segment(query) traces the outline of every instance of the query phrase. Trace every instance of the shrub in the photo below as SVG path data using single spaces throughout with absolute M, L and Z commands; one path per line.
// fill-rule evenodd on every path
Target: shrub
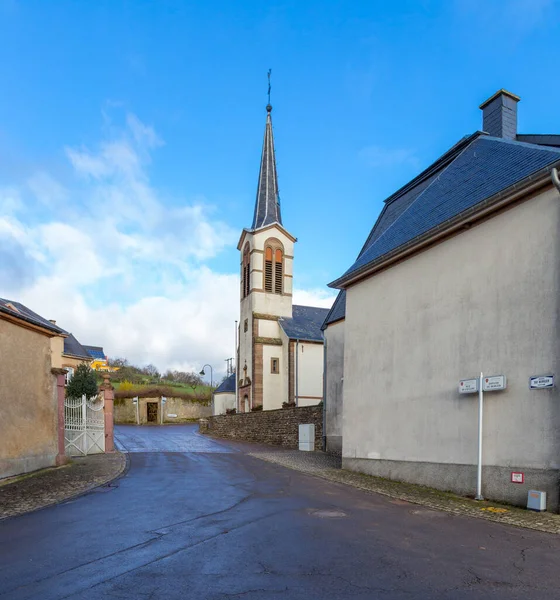
M 261 411 L 263 410 L 263 406 L 261 404 L 260 406 L 256 406 L 252 407 L 251 412 L 256 412 Z
M 125 380 L 120 384 L 119 389 L 119 391 L 125 392 L 133 390 L 135 386 L 134 385 L 133 383 L 127 380 Z
M 232 415 L 237 413 L 236 408 L 229 408 L 231 409 L 226 409 L 226 414 L 228 415 Z
M 91 398 L 97 396 L 98 392 L 96 374 L 86 363 L 82 363 L 75 369 L 74 374 L 66 386 L 66 396 L 69 398 L 80 398 L 85 394 L 87 398 Z
M 282 404 L 282 408 L 295 408 L 296 406 L 296 405 L 295 401 L 291 401 L 287 402 L 283 402 Z

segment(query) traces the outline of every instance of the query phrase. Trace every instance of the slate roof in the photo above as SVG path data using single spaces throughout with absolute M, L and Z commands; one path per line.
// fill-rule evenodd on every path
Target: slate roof
M 88 352 L 79 342 L 73 335 L 74 334 L 69 334 L 67 338 L 64 339 L 64 354 L 71 355 L 77 357 L 91 360 L 92 356 Z
M 303 341 L 314 341 L 323 342 L 323 337 L 321 327 L 330 309 L 297 305 L 293 305 L 292 310 L 293 318 L 280 318 L 279 323 L 283 330 L 290 339 L 295 339 Z
M 424 177 L 413 189 L 402 188 L 400 207 L 383 228 L 379 226 L 391 207 L 388 202 L 355 263 L 338 279 L 330 284 L 331 287 L 341 287 L 353 274 L 418 237 L 429 232 L 458 215 L 543 169 L 560 162 L 560 148 L 532 144 L 488 136 L 479 132 L 461 142 L 455 150 L 452 160 L 437 172 Z
M 328 325 L 345 318 L 346 302 L 346 290 L 340 290 L 334 303 L 327 315 L 321 329 L 325 330 Z
M 95 359 L 105 360 L 106 357 L 102 347 L 99 347 L 86 345 L 82 347 L 87 351 L 89 355 Z
M 267 105 L 267 115 L 260 168 L 256 201 L 252 229 L 256 229 L 262 227 L 275 223 L 282 224 L 278 185 L 273 133 L 271 117 L 272 106 Z
M 13 316 L 16 316 L 21 319 L 32 324 L 45 328 L 55 333 L 66 335 L 66 331 L 36 313 L 20 303 L 6 299 L 0 298 L 0 311 Z M 15 311 L 8 306 L 6 306 L 9 304 L 13 305 L 17 310 Z
M 235 393 L 236 387 L 236 374 L 234 373 L 229 376 L 214 390 L 214 394 L 223 393 Z

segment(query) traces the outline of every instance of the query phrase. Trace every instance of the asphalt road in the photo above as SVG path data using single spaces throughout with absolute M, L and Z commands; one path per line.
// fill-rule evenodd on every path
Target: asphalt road
M 560 598 L 560 539 L 556 536 L 438 512 L 314 478 L 243 454 L 238 447 L 200 437 L 192 426 L 119 427 L 117 435 L 130 452 L 130 471 L 114 485 L 66 503 L 0 522 L 0 598 L 13 600 L 96 599 L 257 599 L 280 598 L 313 600 L 366 598 L 371 599 L 539 599 Z

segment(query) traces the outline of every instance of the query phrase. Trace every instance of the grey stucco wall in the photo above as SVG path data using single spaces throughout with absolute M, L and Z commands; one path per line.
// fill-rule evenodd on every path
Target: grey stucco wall
M 528 376 L 549 373 L 560 375 L 558 367 L 559 322 L 559 254 L 560 198 L 555 190 L 550 190 L 348 289 L 345 329 L 343 456 L 348 467 L 386 475 L 391 464 L 402 479 L 463 493 L 468 487 L 474 492 L 476 480 L 472 467 L 477 461 L 477 395 L 459 395 L 458 380 L 477 376 L 481 370 L 487 375 L 504 374 L 508 379 L 508 390 L 485 394 L 483 493 L 491 489 L 495 499 L 519 502 L 519 487 L 509 482 L 511 471 L 525 471 L 527 486 L 548 491 L 551 509 L 557 508 L 560 438 L 560 398 L 558 390 L 529 391 Z
M 339 454 L 342 452 L 343 387 L 344 365 L 344 321 L 339 321 L 328 326 L 325 332 L 326 349 L 325 406 L 325 423 L 326 451 Z

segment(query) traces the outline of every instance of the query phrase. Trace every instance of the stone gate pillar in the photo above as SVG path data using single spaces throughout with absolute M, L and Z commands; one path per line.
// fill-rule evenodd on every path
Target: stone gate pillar
M 114 418 L 113 413 L 114 389 L 110 382 L 110 373 L 103 373 L 103 383 L 100 387 L 103 393 L 104 401 L 104 414 L 105 436 L 105 452 L 110 453 L 115 451 L 114 444 Z

